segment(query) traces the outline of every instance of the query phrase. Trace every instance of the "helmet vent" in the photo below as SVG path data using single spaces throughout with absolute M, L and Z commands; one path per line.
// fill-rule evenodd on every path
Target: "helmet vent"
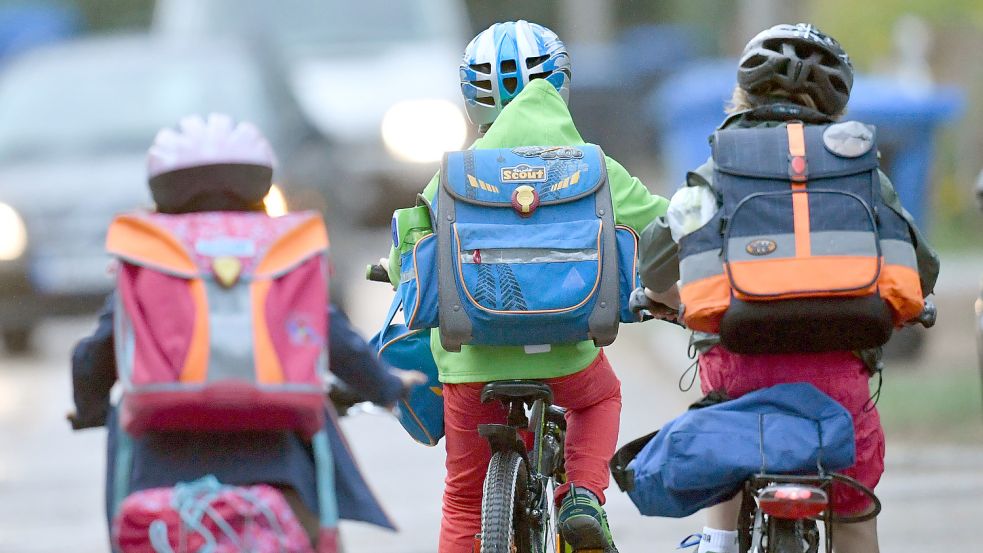
M 501 61 L 500 68 L 501 73 L 512 73 L 516 72 L 517 66 L 516 61 L 511 59 L 507 59 Z
M 482 63 L 480 64 L 470 64 L 469 67 L 474 71 L 486 74 L 491 74 L 491 63 Z
M 551 57 L 548 55 L 541 55 L 543 56 L 532 57 L 526 58 L 526 68 L 530 69 L 541 64 L 549 59 Z
M 768 58 L 764 56 L 759 54 L 760 55 L 754 55 L 747 59 L 742 65 L 742 67 L 749 69 L 757 67 L 764 64 Z
M 514 77 L 509 77 L 504 79 L 503 80 L 503 85 L 507 92 L 511 94 L 515 92 L 518 86 L 518 79 Z
M 475 87 L 480 89 L 484 91 L 491 92 L 492 88 L 492 84 L 490 80 L 480 80 L 476 81 L 472 81 L 472 83 Z
M 772 39 L 770 40 L 766 40 L 761 44 L 762 48 L 778 53 L 783 53 L 782 39 Z
M 480 104 L 490 107 L 495 107 L 495 102 L 494 97 L 482 96 L 475 98 L 475 101 Z
M 544 79 L 548 77 L 553 73 L 550 72 L 542 72 L 538 73 L 532 74 L 529 75 L 529 79 L 530 81 L 538 79 Z
M 829 81 L 832 87 L 838 92 L 845 95 L 849 95 L 849 88 L 843 80 L 839 76 L 835 75 L 829 75 Z

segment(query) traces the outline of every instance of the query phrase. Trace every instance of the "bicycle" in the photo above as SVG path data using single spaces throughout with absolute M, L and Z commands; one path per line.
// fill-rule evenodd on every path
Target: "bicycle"
M 854 479 L 838 473 L 828 473 L 823 469 L 821 451 L 815 475 L 768 474 L 764 471 L 746 480 L 740 493 L 742 498 L 738 519 L 738 551 L 749 553 L 819 553 L 820 532 L 817 522 L 823 521 L 823 536 L 825 553 L 832 553 L 833 523 L 856 523 L 872 519 L 881 512 L 881 504 L 873 491 Z M 830 500 L 833 482 L 839 482 L 859 490 L 871 500 L 872 507 L 863 514 L 845 517 L 834 514 Z M 646 296 L 643 289 L 637 288 L 631 295 L 629 307 L 645 320 L 656 318 L 679 324 L 674 311 L 664 305 L 655 302 Z M 911 325 L 920 324 L 927 329 L 935 325 L 938 310 L 931 301 L 926 301 L 924 309 L 919 316 L 906 324 Z M 680 547 L 696 545 L 685 540 Z
M 481 402 L 499 401 L 508 409 L 506 424 L 483 424 L 478 426 L 478 433 L 488 441 L 492 452 L 487 471 L 482 500 L 481 532 L 476 538 L 475 553 L 556 553 L 565 551 L 565 545 L 557 530 L 557 513 L 553 499 L 553 490 L 566 482 L 564 466 L 565 410 L 552 404 L 552 391 L 549 385 L 538 381 L 509 380 L 492 382 L 485 385 L 481 394 Z M 519 432 L 525 428 L 532 434 L 532 447 L 529 451 Z
M 484 404 L 493 401 L 501 402 L 508 412 L 505 424 L 482 424 L 478 426 L 478 433 L 488 441 L 492 454 L 488 465 L 482 498 L 481 531 L 475 536 L 474 553 L 563 553 L 565 545 L 557 530 L 557 511 L 553 499 L 553 490 L 566 482 L 564 465 L 565 409 L 553 405 L 553 392 L 548 384 L 533 380 L 505 380 L 486 383 L 479 397 Z M 389 282 L 387 269 L 379 263 L 366 267 L 366 279 L 374 281 Z M 532 447 L 528 450 L 522 434 L 525 430 L 532 436 Z

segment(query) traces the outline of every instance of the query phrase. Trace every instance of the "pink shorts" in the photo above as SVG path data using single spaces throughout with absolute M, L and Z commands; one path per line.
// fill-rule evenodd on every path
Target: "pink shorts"
M 838 352 L 799 354 L 740 355 L 718 346 L 701 355 L 699 360 L 701 387 L 703 393 L 723 389 L 732 399 L 752 391 L 781 383 L 809 382 L 844 406 L 853 417 L 856 440 L 856 464 L 840 472 L 855 479 L 873 490 L 883 473 L 885 445 L 883 430 L 876 409 L 864 410 L 870 396 L 868 372 L 863 362 L 850 352 Z M 834 511 L 841 515 L 857 514 L 869 509 L 870 501 L 863 493 L 842 485 L 834 485 L 833 492 Z

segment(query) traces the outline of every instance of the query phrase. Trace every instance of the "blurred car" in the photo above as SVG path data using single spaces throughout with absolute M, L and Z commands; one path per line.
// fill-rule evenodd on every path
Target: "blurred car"
M 409 205 L 435 171 L 444 151 L 461 149 L 468 142 L 469 128 L 463 108 L 457 68 L 470 32 L 463 2 L 452 0 L 319 0 L 158 0 L 153 27 L 161 34 L 186 38 L 237 35 L 268 48 L 283 61 L 293 91 L 306 117 L 332 144 L 324 153 L 331 164 L 330 177 L 322 183 L 340 212 L 362 221 L 388 219 L 393 208 Z
M 192 46 L 142 35 L 85 39 L 35 50 L 15 59 L 0 77 L 0 329 L 8 351 L 25 350 L 37 321 L 45 315 L 86 311 L 98 306 L 113 284 L 109 272 L 110 260 L 104 252 L 104 234 L 114 214 L 150 204 L 145 169 L 145 152 L 160 127 L 172 126 L 184 115 L 217 111 L 254 122 L 268 135 L 284 167 L 301 165 L 289 161 L 300 152 L 324 150 L 306 140 L 317 133 L 302 126 L 303 119 L 294 115 L 288 92 L 276 93 L 276 82 L 247 50 L 235 42 L 197 43 Z M 289 174 L 276 175 L 289 199 L 292 191 Z

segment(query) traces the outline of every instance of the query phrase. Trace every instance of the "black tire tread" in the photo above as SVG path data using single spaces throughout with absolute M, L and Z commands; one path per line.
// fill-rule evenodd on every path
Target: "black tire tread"
M 495 452 L 489 463 L 483 493 L 481 521 L 481 553 L 512 553 L 513 547 L 519 538 L 516 531 L 516 506 L 519 502 L 520 486 L 523 482 L 521 477 L 522 467 L 522 459 L 516 452 Z

